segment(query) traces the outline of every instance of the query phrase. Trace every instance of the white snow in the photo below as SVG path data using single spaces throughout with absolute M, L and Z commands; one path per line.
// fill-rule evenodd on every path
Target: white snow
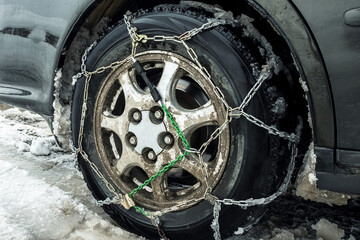
M 76 168 L 76 159 L 74 153 L 65 153 L 57 146 L 48 126 L 40 116 L 16 108 L 0 111 L 0 150 L 0 199 L 0 239 L 12 240 L 57 239 L 86 240 L 111 240 L 119 239 L 126 240 L 143 239 L 116 226 L 96 203 L 86 186 L 81 174 Z
M 9 221 L 21 228 L 26 226 L 26 230 L 36 233 L 37 237 L 43 239 L 58 239 L 63 238 L 72 230 L 73 226 L 79 223 L 82 219 L 85 213 L 84 208 L 81 204 L 75 202 L 61 190 L 56 187 L 51 187 L 41 179 L 34 178 L 28 171 L 19 168 L 1 160 L 0 165 L 1 169 L 7 166 L 8 170 L 0 175 L 0 182 L 2 186 L 2 193 L 0 197 L 1 207 L 6 210 L 9 214 L 15 215 L 15 221 Z M 51 229 L 57 229 L 55 232 Z
M 64 150 L 70 151 L 72 146 L 70 139 L 71 139 L 71 129 L 70 124 L 71 106 L 63 104 L 60 98 L 60 93 L 62 85 L 61 81 L 62 75 L 62 70 L 60 69 L 55 73 L 54 84 L 55 89 L 54 94 L 55 99 L 53 103 L 54 112 L 53 131 L 61 145 Z
M 271 111 L 279 115 L 281 115 L 285 113 L 287 106 L 287 104 L 284 98 L 283 97 L 279 97 L 273 105 L 273 109 L 272 107 Z
M 318 180 L 314 173 L 309 173 L 308 176 L 309 181 L 312 186 L 317 180 Z
M 17 108 L 11 108 L 0 112 L 0 130 L 1 134 L 0 139 L 0 144 L 7 146 L 14 146 L 18 148 L 18 151 L 29 151 L 32 141 L 40 137 L 52 137 L 51 132 L 46 122 L 42 118 L 41 116 L 25 111 L 21 110 Z
M 337 224 L 332 223 L 329 221 L 325 219 L 320 219 L 316 224 L 311 226 L 315 231 L 316 229 L 316 236 L 318 239 L 321 238 L 325 240 L 338 240 L 343 239 L 344 235 L 345 235 L 344 230 L 338 228 Z
M 33 141 L 31 147 L 30 146 L 30 151 L 33 155 L 38 156 L 47 156 L 51 154 L 50 147 L 51 147 L 51 143 L 45 139 L 42 139 L 40 138 Z
M 237 231 L 234 232 L 234 235 L 241 235 L 245 232 L 243 228 L 241 227 L 239 227 Z
M 272 233 L 273 238 L 270 239 L 275 240 L 295 240 L 294 236 L 295 235 L 287 230 L 276 228 L 275 228 Z
M 330 192 L 325 190 L 321 190 L 317 188 L 316 183 L 317 180 L 315 166 L 316 168 L 316 156 L 314 152 L 314 143 L 311 143 L 307 152 L 304 157 L 304 162 L 303 166 L 298 175 L 295 186 L 296 186 L 296 195 L 308 200 L 325 203 L 329 205 L 346 205 L 351 196 L 340 193 Z
M 28 38 L 31 39 L 36 42 L 44 42 L 46 39 L 46 33 L 44 28 L 40 26 L 38 26 L 34 28 L 29 35 Z
M 72 134 L 71 129 L 71 108 L 73 93 L 73 88 L 76 81 L 73 77 L 80 71 L 81 59 L 86 48 L 95 43 L 108 25 L 110 19 L 107 17 L 103 17 L 94 28 L 90 29 L 83 27 L 80 28 L 75 37 L 66 54 L 66 58 L 63 67 L 55 72 L 54 83 L 55 90 L 54 95 L 55 98 L 53 103 L 54 111 L 53 131 L 62 148 L 67 151 L 71 151 L 73 147 L 70 139 Z
M 29 152 L 30 150 L 30 145 L 24 142 L 18 142 L 16 145 L 18 151 L 21 152 Z
M 145 239 L 129 233 L 118 227 L 96 203 L 86 186 L 81 174 L 76 168 L 76 159 L 74 153 L 65 153 L 57 146 L 48 126 L 40 116 L 15 108 L 0 111 L 0 150 L 0 179 L 0 239 L 29 240 L 39 239 L 106 240 L 120 239 L 124 240 Z M 318 237 L 324 240 L 341 239 L 344 233 L 338 226 L 322 218 L 318 223 L 312 226 Z M 299 225 L 296 229 L 283 229 L 274 227 L 267 239 L 279 240 L 286 239 L 309 239 L 307 229 Z M 316 157 L 311 146 L 305 158 L 308 164 L 302 174 L 307 183 L 303 190 L 309 190 L 311 197 L 316 186 L 316 175 L 312 172 L 313 166 L 316 162 Z M 40 149 L 46 148 L 51 154 L 47 156 L 36 156 L 31 153 L 31 148 Z M 234 239 L 246 237 L 246 227 L 239 227 L 234 233 Z M 346 202 L 349 196 L 341 194 L 338 198 Z M 328 192 L 320 192 L 321 196 L 333 196 Z M 216 227 L 216 220 L 211 226 Z M 350 236 L 351 240 L 356 238 Z

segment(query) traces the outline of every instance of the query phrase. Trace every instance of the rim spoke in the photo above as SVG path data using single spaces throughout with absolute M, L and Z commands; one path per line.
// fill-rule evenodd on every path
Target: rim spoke
M 117 161 L 116 167 L 118 171 L 120 174 L 121 175 L 125 173 L 125 171 L 132 167 L 137 166 L 138 166 L 143 169 L 145 169 L 144 163 L 141 155 L 138 154 L 134 151 L 128 147 L 123 142 L 123 150 L 122 155 L 118 162 Z
M 187 156 L 189 157 L 183 159 L 182 161 L 178 162 L 176 166 L 181 168 L 185 170 L 192 175 L 201 183 L 201 187 L 206 186 L 206 178 L 200 163 L 195 157 L 191 157 L 191 155 Z M 193 160 L 191 160 L 187 159 L 189 158 Z
M 175 109 L 172 113 L 172 114 L 178 125 L 181 130 L 185 132 L 190 132 L 203 126 L 213 125 L 217 124 L 217 114 L 215 110 L 214 105 L 210 102 L 209 102 L 204 105 L 198 108 L 190 110 L 182 109 Z
M 132 80 L 133 77 L 130 77 L 130 73 L 128 71 L 124 71 L 118 77 L 119 81 L 124 92 L 126 98 L 131 97 L 135 98 L 140 97 L 142 97 L 143 94 L 139 91 L 134 84 L 135 84 Z
M 165 62 L 165 64 L 161 78 L 157 86 L 157 90 L 158 90 L 161 96 L 164 101 L 168 101 L 170 96 L 174 96 L 176 94 L 172 94 L 173 90 L 174 92 L 176 80 L 179 80 L 176 78 L 178 71 L 179 73 L 179 65 L 175 63 L 171 62 Z
M 164 178 L 165 177 L 161 176 L 152 181 L 151 183 L 153 195 L 155 201 L 162 202 L 165 200 L 165 194 L 163 188 L 164 190 Z
M 181 153 L 180 149 L 178 147 L 174 147 L 168 150 L 165 150 L 159 155 L 156 163 L 155 164 L 154 172 L 155 170 L 156 172 L 162 169 L 163 166 L 168 164 L 172 161 L 176 159 Z
M 118 135 L 122 142 L 125 138 L 126 130 L 124 125 L 124 115 L 117 117 L 113 115 L 109 115 L 107 116 L 103 113 L 101 117 L 101 127 L 113 132 Z
M 135 79 L 135 72 L 129 73 L 127 70 L 120 75 L 118 77 L 120 83 L 125 97 L 125 112 L 130 110 L 132 106 L 136 106 L 140 109 L 147 109 L 155 104 L 153 101 L 151 96 L 149 92 L 145 92 L 135 85 L 135 81 L 132 79 Z

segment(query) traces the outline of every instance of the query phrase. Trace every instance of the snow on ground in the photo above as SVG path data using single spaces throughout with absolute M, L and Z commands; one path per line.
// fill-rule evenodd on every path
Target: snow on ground
M 99 207 L 95 206 L 95 202 L 84 182 L 81 175 L 75 167 L 75 155 L 63 152 L 56 144 L 47 125 L 43 119 L 37 115 L 14 108 L 0 111 L 0 218 L 0 239 L 13 240 L 21 239 L 25 240 L 40 239 L 62 239 L 83 240 L 142 239 L 116 226 Z
M 332 192 L 324 190 L 321 190 L 316 187 L 316 181 L 318 180 L 316 177 L 316 156 L 314 152 L 314 145 L 312 142 L 307 152 L 304 157 L 304 163 L 301 170 L 297 177 L 296 184 L 295 182 L 296 188 L 296 195 L 301 197 L 307 200 L 310 200 L 331 205 L 346 205 L 351 197 L 350 195 L 346 194 Z
M 76 161 L 74 153 L 65 153 L 57 146 L 47 124 L 40 116 L 14 108 L 7 109 L 0 104 L 0 229 L 0 239 L 13 240 L 56 239 L 85 240 L 107 240 L 118 239 L 125 240 L 144 239 L 119 228 L 101 209 L 95 205 L 95 201 L 86 186 L 81 174 L 76 168 Z M 261 220 L 247 232 L 240 228 L 230 240 L 268 239 L 279 240 L 299 240 L 318 239 L 328 240 L 347 239 L 351 240 L 360 239 L 360 201 L 356 199 L 349 200 L 349 204 L 345 206 L 331 206 L 302 199 L 296 196 L 296 189 L 290 189 L 290 191 L 273 202 Z

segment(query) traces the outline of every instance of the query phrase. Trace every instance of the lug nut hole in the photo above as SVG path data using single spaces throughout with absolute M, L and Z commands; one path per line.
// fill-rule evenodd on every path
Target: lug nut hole
M 131 133 L 128 133 L 126 137 L 128 145 L 134 148 L 137 146 L 137 138 L 134 134 L 130 132 Z
M 164 132 L 160 134 L 159 134 L 158 138 L 158 142 L 161 148 L 165 149 L 169 149 L 173 147 L 174 145 L 174 138 L 172 134 L 168 132 Z
M 150 148 L 145 148 L 142 153 L 143 158 L 147 161 L 151 163 L 153 163 L 157 160 L 157 156 L 155 152 Z
M 129 113 L 129 121 L 136 124 L 140 122 L 141 122 L 142 118 L 142 114 L 140 110 L 136 109 L 131 109 Z
M 160 108 L 162 107 L 157 106 L 150 109 L 151 114 L 150 115 L 150 120 L 155 124 L 159 124 L 163 122 L 164 117 L 164 113 L 162 109 Z

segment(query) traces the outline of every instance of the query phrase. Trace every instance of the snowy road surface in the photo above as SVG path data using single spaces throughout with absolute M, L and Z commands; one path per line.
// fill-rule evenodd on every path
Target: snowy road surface
M 76 240 L 87 239 L 93 240 L 104 239 L 142 239 L 117 227 L 95 203 L 81 175 L 75 167 L 75 156 L 71 154 L 65 154 L 56 145 L 47 125 L 39 116 L 26 112 L 22 112 L 17 109 L 11 109 L 1 112 L 0 119 L 0 220 L 0 239 L 72 239 Z
M 124 240 L 131 239 L 144 239 L 121 229 L 97 206 L 79 172 L 76 168 L 75 154 L 64 153 L 57 147 L 46 123 L 37 115 L 14 108 L 5 110 L 0 109 L 0 239 L 22 239 L 26 240 L 39 239 L 105 240 L 118 239 Z M 309 202 L 296 197 L 290 192 L 274 202 L 259 223 L 249 231 L 231 238 L 232 240 L 243 239 L 317 239 L 321 237 L 325 240 L 340 239 L 360 239 L 360 202 L 353 199 L 348 206 L 338 207 L 332 207 L 322 204 Z

